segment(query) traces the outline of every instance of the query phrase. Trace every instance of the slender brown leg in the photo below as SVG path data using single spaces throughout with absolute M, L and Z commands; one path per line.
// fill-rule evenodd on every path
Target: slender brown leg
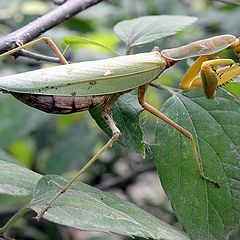
M 52 50 L 56 56 L 59 60 L 61 64 L 68 64 L 68 62 L 65 58 L 52 39 L 47 37 L 42 37 L 22 45 L 16 48 L 4 53 L 0 55 L 0 57 L 5 56 L 7 56 L 26 48 L 37 44 L 40 42 L 46 42 L 47 44 Z
M 140 105 L 147 111 L 151 113 L 175 129 L 186 137 L 191 141 L 191 143 L 193 154 L 195 158 L 200 176 L 204 179 L 211 182 L 212 183 L 216 186 L 219 187 L 218 183 L 215 181 L 204 175 L 200 158 L 197 150 L 195 141 L 191 133 L 176 123 L 165 115 L 163 114 L 152 106 L 144 101 L 144 96 L 147 89 L 148 85 L 143 85 L 138 88 L 138 97 Z
M 112 131 L 112 136 L 110 140 L 93 156 L 77 174 L 59 191 L 46 205 L 36 217 L 37 220 L 41 219 L 45 212 L 47 212 L 50 207 L 51 207 L 53 203 L 58 197 L 69 189 L 74 183 L 74 182 L 78 180 L 89 167 L 101 156 L 103 152 L 107 151 L 112 146 L 115 141 L 117 141 L 121 134 L 114 121 L 109 114 L 110 105 L 117 99 L 118 95 L 114 94 L 109 98 L 109 99 L 105 106 L 103 108 L 101 115 L 106 122 L 109 127 Z

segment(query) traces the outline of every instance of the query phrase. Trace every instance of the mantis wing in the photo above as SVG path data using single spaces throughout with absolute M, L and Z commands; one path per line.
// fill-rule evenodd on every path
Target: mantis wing
M 68 96 L 80 96 L 101 95 L 127 91 L 152 81 L 157 78 L 166 67 L 166 63 L 162 58 L 158 51 L 154 51 L 149 53 L 142 53 L 134 55 L 123 56 L 101 60 L 83 62 L 64 65 L 43 69 L 2 77 L 0 79 L 0 89 L 10 92 L 27 93 L 34 94 Z

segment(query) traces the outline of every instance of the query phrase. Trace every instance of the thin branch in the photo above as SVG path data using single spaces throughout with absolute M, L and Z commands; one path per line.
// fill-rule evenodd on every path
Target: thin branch
M 30 41 L 39 36 L 43 33 L 57 25 L 73 16 L 82 11 L 104 0 L 68 0 L 60 6 L 40 17 L 30 23 L 15 31 L 1 38 L 0 39 L 0 54 L 8 51 L 16 47 L 16 43 L 21 45 Z
M 221 2 L 227 4 L 240 7 L 240 2 L 237 2 L 233 0 L 211 0 L 217 2 Z
M 143 173 L 151 171 L 155 171 L 156 169 L 156 168 L 155 164 L 151 164 L 143 167 L 130 174 L 130 175 L 119 178 L 106 180 L 107 181 L 102 182 L 100 185 L 96 186 L 98 188 L 105 191 L 113 188 L 118 187 L 126 183 L 128 183 L 136 179 L 137 176 Z
M 161 90 L 167 91 L 169 94 L 174 95 L 178 92 L 180 91 L 180 90 L 176 88 L 168 87 L 168 86 L 155 83 L 151 82 L 153 83 L 150 83 L 150 86 L 155 88 Z
M 0 228 L 0 234 L 2 234 L 6 232 L 14 225 L 16 221 L 20 219 L 26 212 L 30 211 L 30 207 L 28 206 L 24 206 L 17 212 L 16 213 L 12 218 L 9 219 L 9 220 L 4 226 Z
M 45 61 L 49 62 L 60 63 L 59 59 L 55 57 L 48 56 L 36 53 L 34 53 L 24 49 L 20 50 L 17 54 L 17 58 L 19 56 L 28 58 L 33 59 L 39 61 Z

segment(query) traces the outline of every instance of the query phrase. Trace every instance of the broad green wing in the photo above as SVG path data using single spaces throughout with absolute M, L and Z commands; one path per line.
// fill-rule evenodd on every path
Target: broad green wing
M 59 66 L 22 73 L 3 77 L 0 78 L 0 88 L 9 92 L 13 92 L 48 95 L 70 96 L 74 95 L 79 96 L 100 95 L 126 91 L 132 89 L 156 79 L 166 67 L 166 63 L 162 59 L 160 54 L 157 50 L 149 53 L 142 53 L 134 55 L 123 56 L 101 60 L 83 62 Z
M 209 55 L 217 53 L 222 50 L 225 49 L 231 45 L 235 42 L 237 38 L 235 36 L 231 35 L 219 35 L 221 36 L 217 36 L 210 38 L 197 41 L 191 43 L 180 47 L 169 49 L 164 50 L 161 52 L 164 57 L 168 59 L 174 60 L 176 61 L 193 57 L 196 57 L 204 55 Z

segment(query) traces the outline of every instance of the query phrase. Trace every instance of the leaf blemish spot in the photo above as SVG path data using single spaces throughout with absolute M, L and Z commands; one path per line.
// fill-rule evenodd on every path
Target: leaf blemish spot
M 108 70 L 104 72 L 103 76 L 108 76 L 113 74 L 114 73 L 110 70 Z
M 95 85 L 97 82 L 94 80 L 90 80 L 92 81 L 89 81 L 90 86 L 91 85 Z

